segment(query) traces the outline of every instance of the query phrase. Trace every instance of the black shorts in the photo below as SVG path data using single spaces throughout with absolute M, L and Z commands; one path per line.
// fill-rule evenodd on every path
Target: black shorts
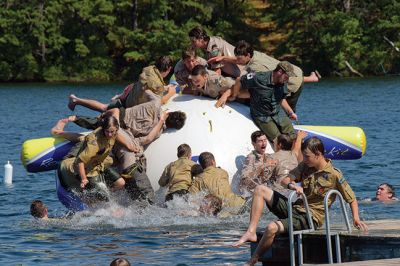
M 267 206 L 271 212 L 275 214 L 279 219 L 282 223 L 284 227 L 284 232 L 289 232 L 289 228 L 288 207 L 288 199 L 283 195 L 278 192 L 274 191 L 273 196 L 272 203 L 272 207 Z M 307 217 L 306 213 L 301 213 L 297 211 L 294 207 L 292 210 L 293 218 L 293 230 L 297 231 L 300 230 L 305 230 L 310 228 Z M 316 222 L 313 220 L 314 228 L 317 228 Z

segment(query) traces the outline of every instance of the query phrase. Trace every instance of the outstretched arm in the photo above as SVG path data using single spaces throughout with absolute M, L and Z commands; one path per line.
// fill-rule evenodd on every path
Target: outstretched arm
M 360 230 L 367 231 L 368 231 L 368 227 L 365 223 L 360 220 L 359 215 L 358 203 L 356 199 L 350 203 L 350 207 L 352 212 L 353 219 L 353 223 L 356 228 Z
M 171 97 L 176 94 L 176 89 L 177 85 L 173 85 L 171 84 L 167 86 L 166 87 L 167 94 L 163 95 L 161 99 L 161 103 L 164 104 L 166 104 Z
M 56 124 L 51 130 L 51 134 L 54 136 L 58 137 L 62 137 L 67 140 L 74 142 L 78 142 L 83 140 L 84 136 L 84 135 L 80 133 L 70 132 L 64 131 L 65 125 L 70 122 L 75 120 L 77 118 L 74 116 L 70 116 L 70 117 L 62 119 L 59 120 Z
M 81 178 L 81 182 L 80 186 L 82 189 L 86 187 L 86 186 L 89 182 L 87 178 L 85 170 L 85 166 L 83 162 L 81 160 L 78 164 L 79 174 Z
M 237 61 L 235 56 L 227 56 L 223 55 L 225 56 L 218 56 L 210 58 L 207 62 L 207 63 L 212 64 L 210 63 L 225 62 L 236 64 L 237 64 Z
M 150 132 L 141 142 L 141 143 L 143 146 L 151 143 L 158 135 L 160 131 L 164 124 L 164 123 L 168 116 L 168 112 L 164 111 L 163 111 L 160 117 L 160 119 L 158 123 L 156 125 Z
M 308 135 L 308 133 L 304 131 L 300 130 L 297 132 L 297 136 L 295 140 L 294 144 L 292 148 L 293 153 L 296 155 L 298 162 L 304 161 L 303 160 L 303 155 L 301 151 L 302 140 Z
M 286 99 L 283 99 L 281 102 L 281 107 L 284 109 L 288 116 L 291 120 L 296 120 L 297 122 L 298 118 L 297 115 L 294 113 L 292 109 L 288 103 Z
M 135 153 L 140 151 L 140 147 L 139 147 L 132 142 L 129 138 L 126 133 L 123 132 L 124 129 L 119 129 L 117 133 L 116 140 L 118 142 L 122 145 L 128 150 L 131 152 L 135 152 Z

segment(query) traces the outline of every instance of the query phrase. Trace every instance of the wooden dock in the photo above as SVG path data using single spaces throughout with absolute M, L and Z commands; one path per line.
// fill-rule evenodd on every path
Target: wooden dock
M 333 265 L 342 266 L 396 266 L 400 265 L 400 258 L 395 258 L 397 259 L 388 259 L 376 260 L 360 261 L 354 262 L 350 262 L 335 264 Z M 327 264 L 302 264 L 305 266 L 327 266 Z
M 356 230 L 351 233 L 344 232 L 340 233 L 341 255 L 342 264 L 335 264 L 338 265 L 393 265 L 400 265 L 400 259 L 389 260 L 395 258 L 400 258 L 400 220 L 377 220 L 366 222 L 370 230 L 366 233 Z M 303 235 L 303 249 L 304 263 L 316 265 L 328 263 L 326 242 L 325 229 L 318 229 L 317 231 Z M 280 265 L 290 265 L 289 258 L 290 260 L 289 241 L 287 236 L 283 235 L 276 238 L 273 245 L 264 255 L 260 260 L 264 264 L 269 266 Z M 337 231 L 345 231 L 345 227 L 332 226 L 332 232 Z M 333 260 L 336 262 L 336 258 L 334 244 L 334 239 L 332 239 Z M 257 243 L 251 243 L 251 254 L 255 250 Z M 374 264 L 376 260 L 380 261 L 384 264 Z M 395 264 L 385 264 L 386 262 Z

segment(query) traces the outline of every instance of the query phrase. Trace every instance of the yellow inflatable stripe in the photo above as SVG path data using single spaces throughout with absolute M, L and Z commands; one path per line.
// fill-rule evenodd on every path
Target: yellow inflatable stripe
M 357 127 L 335 126 L 313 126 L 303 125 L 299 125 L 295 127 L 299 130 L 303 128 L 322 133 L 341 139 L 357 147 L 360 147 L 363 156 L 365 154 L 366 146 L 366 137 L 364 132 L 361 128 Z
M 25 141 L 22 145 L 21 156 L 21 162 L 22 160 L 24 166 L 26 167 L 27 162 L 28 162 L 33 158 L 44 151 L 55 146 L 56 145 L 66 140 L 63 138 L 47 137 L 45 138 L 33 139 Z

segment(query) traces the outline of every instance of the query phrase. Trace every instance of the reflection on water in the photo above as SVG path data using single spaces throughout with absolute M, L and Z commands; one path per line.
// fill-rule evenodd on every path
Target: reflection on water
M 66 212 L 55 195 L 54 172 L 34 174 L 26 173 L 19 160 L 20 146 L 24 140 L 46 136 L 57 119 L 71 114 L 66 107 L 68 95 L 72 93 L 106 102 L 122 89 L 123 85 L 114 84 L 98 85 L 72 85 L 13 84 L 0 86 L 0 129 L 3 139 L 0 143 L 0 165 L 10 160 L 14 167 L 13 186 L 0 185 L 0 264 L 5 265 L 16 264 L 33 265 L 108 265 L 115 257 L 126 257 L 135 265 L 176 265 L 180 263 L 188 265 L 237 265 L 243 263 L 249 255 L 249 247 L 237 248 L 229 247 L 246 228 L 249 219 L 248 214 L 220 219 L 212 217 L 193 216 L 197 206 L 184 205 L 180 202 L 173 202 L 166 208 L 155 206 L 145 209 L 133 206 L 128 207 L 112 204 L 92 212 L 80 213 L 71 218 L 52 222 L 34 221 L 29 214 L 29 205 L 33 199 L 40 199 L 46 203 L 52 216 L 62 217 Z M 395 149 L 400 146 L 398 115 L 399 89 L 399 79 L 350 80 L 324 81 L 318 84 L 306 84 L 298 106 L 298 113 L 301 125 L 346 125 L 363 127 L 368 143 L 366 155 L 361 160 L 333 162 L 342 170 L 359 199 L 374 197 L 377 184 L 384 182 L 392 183 L 400 192 L 400 163 Z M 359 205 L 362 219 L 400 219 L 400 203 L 388 204 L 361 200 Z M 336 202 L 331 212 L 332 220 L 336 223 L 342 223 L 342 215 L 339 206 Z M 259 225 L 260 229 L 264 228 L 273 215 L 264 215 Z M 77 108 L 80 115 L 96 115 L 93 111 Z

